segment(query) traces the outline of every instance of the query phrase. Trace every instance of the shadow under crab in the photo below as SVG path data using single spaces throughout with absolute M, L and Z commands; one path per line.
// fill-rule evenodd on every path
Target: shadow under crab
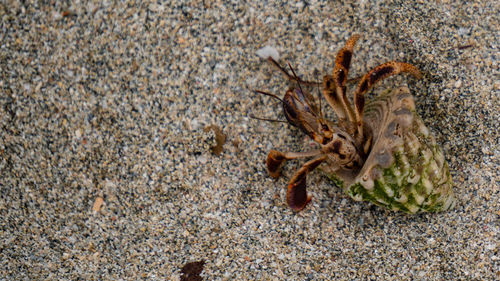
M 298 86 L 290 88 L 282 99 L 283 111 L 289 123 L 299 128 L 320 145 L 319 149 L 303 152 L 280 152 L 272 149 L 267 156 L 266 164 L 270 175 L 275 178 L 280 175 L 280 166 L 287 160 L 308 157 L 314 158 L 306 163 L 290 178 L 287 193 L 287 204 L 296 211 L 302 210 L 311 200 L 306 190 L 306 180 L 307 174 L 323 163 L 322 170 L 353 199 L 359 201 L 368 201 L 380 206 L 409 213 L 415 213 L 423 211 L 434 212 L 450 209 L 454 206 L 455 200 L 452 188 L 452 180 L 442 152 L 435 139 L 415 111 L 414 98 L 406 87 L 388 91 L 365 104 L 365 94 L 378 82 L 390 76 L 405 72 L 421 79 L 421 72 L 414 66 L 407 63 L 392 61 L 379 65 L 360 78 L 358 86 L 353 95 L 353 107 L 346 94 L 347 76 L 355 44 L 360 36 L 354 34 L 337 54 L 333 75 L 325 75 L 323 79 L 323 95 L 337 116 L 336 125 L 325 119 L 316 105 L 312 96 L 300 86 L 310 82 L 302 81 L 291 68 L 292 76 L 272 58 L 267 59 L 279 68 L 288 78 L 297 82 Z M 261 91 L 256 91 L 264 94 L 277 97 Z

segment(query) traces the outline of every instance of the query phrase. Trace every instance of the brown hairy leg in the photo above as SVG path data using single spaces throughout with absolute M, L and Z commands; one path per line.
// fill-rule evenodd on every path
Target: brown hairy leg
M 324 94 L 325 98 L 333 109 L 340 120 L 343 121 L 347 120 L 351 122 L 355 121 L 354 113 L 351 105 L 346 95 L 346 87 L 347 77 L 353 53 L 353 49 L 360 35 L 353 35 L 346 43 L 344 47 L 337 53 L 333 75 L 325 75 L 323 80 Z

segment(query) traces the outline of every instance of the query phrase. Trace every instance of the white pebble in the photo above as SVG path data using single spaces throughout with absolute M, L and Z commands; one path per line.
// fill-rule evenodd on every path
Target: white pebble
M 279 58 L 279 54 L 276 48 L 270 46 L 266 46 L 262 48 L 258 50 L 257 50 L 256 54 L 260 57 L 264 59 L 268 59 L 266 58 L 271 57 L 275 60 L 278 60 Z

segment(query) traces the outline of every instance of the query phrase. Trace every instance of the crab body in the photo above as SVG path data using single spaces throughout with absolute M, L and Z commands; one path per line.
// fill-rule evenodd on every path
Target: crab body
M 284 113 L 289 123 L 300 129 L 318 143 L 320 149 L 304 152 L 281 152 L 271 149 L 266 160 L 267 167 L 272 177 L 278 178 L 280 166 L 287 160 L 306 157 L 315 157 L 300 168 L 289 181 L 287 193 L 287 203 L 293 209 L 298 211 L 304 208 L 311 199 L 306 190 L 306 180 L 307 174 L 323 163 L 322 170 L 351 197 L 358 201 L 368 201 L 380 206 L 409 213 L 442 211 L 453 207 L 455 202 L 450 173 L 442 152 L 432 135 L 416 112 L 413 97 L 406 87 L 388 91 L 365 104 L 365 94 L 378 82 L 390 76 L 405 72 L 418 78 L 422 75 L 417 68 L 407 63 L 392 61 L 379 65 L 360 78 L 358 86 L 353 97 L 353 107 L 346 95 L 346 87 L 347 77 L 354 46 L 359 36 L 351 37 L 337 55 L 333 74 L 323 76 L 323 95 L 337 116 L 337 120 L 335 124 L 323 118 L 321 111 L 310 94 L 303 90 L 301 86 L 312 82 L 302 81 L 293 70 L 291 75 L 270 57 L 269 60 L 283 72 L 289 79 L 297 82 L 298 86 L 287 91 L 282 101 Z M 274 96 L 260 91 L 256 91 L 264 94 Z

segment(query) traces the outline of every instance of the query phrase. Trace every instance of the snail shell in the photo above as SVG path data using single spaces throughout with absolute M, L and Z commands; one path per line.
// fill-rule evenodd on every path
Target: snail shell
M 380 206 L 409 213 L 442 211 L 453 208 L 456 200 L 452 188 L 452 180 L 447 163 L 440 148 L 436 143 L 435 138 L 415 111 L 414 99 L 406 86 L 398 89 L 391 90 L 373 99 L 365 108 L 365 129 L 373 133 L 373 146 L 361 169 L 355 172 L 340 170 L 332 171 L 328 165 L 322 168 L 331 179 L 346 192 L 349 196 L 358 201 L 368 201 Z

